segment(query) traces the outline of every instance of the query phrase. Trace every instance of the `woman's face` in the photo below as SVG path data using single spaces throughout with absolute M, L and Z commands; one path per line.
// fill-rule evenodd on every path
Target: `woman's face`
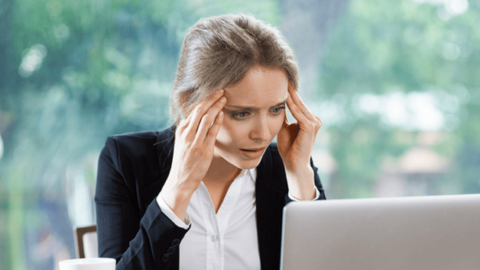
M 248 169 L 256 167 L 259 163 L 266 148 L 281 129 L 285 118 L 285 103 L 288 97 L 288 80 L 284 71 L 280 69 L 273 69 L 257 66 L 248 71 L 243 79 L 235 85 L 231 86 L 225 88 L 225 95 L 227 99 L 227 103 L 224 108 L 224 119 L 223 124 L 217 136 L 215 147 L 215 156 L 224 158 L 228 162 L 241 169 Z

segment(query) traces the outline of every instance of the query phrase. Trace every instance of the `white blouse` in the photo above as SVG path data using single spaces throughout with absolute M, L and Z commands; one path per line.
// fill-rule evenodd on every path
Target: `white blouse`
M 191 226 L 180 244 L 180 270 L 187 270 L 193 269 L 198 270 L 247 269 L 260 269 L 260 263 L 256 222 L 256 209 L 255 192 L 256 168 L 243 171 L 236 177 L 230 186 L 224 199 L 217 213 L 216 213 L 206 186 L 202 182 L 191 198 L 184 221 L 179 219 L 165 202 L 161 196 L 157 196 L 157 201 L 163 213 L 179 227 L 187 229 Z M 317 189 L 317 199 L 321 193 Z M 296 199 L 289 194 L 290 199 Z

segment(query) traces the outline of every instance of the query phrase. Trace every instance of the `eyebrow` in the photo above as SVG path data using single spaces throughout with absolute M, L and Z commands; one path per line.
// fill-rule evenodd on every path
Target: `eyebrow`
M 251 110 L 260 109 L 257 107 L 241 106 L 227 105 L 224 106 L 227 107 L 231 107 L 241 109 Z M 270 107 L 270 108 L 272 107 L 276 107 L 281 105 L 287 102 L 288 98 L 287 96 L 287 99 L 284 99 L 286 100 L 275 105 Z

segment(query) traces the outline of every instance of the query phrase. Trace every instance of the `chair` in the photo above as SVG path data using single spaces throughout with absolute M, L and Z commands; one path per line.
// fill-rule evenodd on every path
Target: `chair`
M 74 227 L 74 235 L 76 254 L 77 258 L 98 258 L 98 249 L 97 228 L 95 224 L 90 226 L 82 227 Z

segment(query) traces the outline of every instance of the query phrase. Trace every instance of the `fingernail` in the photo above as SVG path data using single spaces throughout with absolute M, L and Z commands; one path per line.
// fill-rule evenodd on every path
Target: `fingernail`
M 224 97 L 223 96 L 220 100 L 220 102 L 225 103 L 226 102 L 226 98 Z
M 222 89 L 218 91 L 217 90 L 217 95 L 223 94 L 224 90 Z

